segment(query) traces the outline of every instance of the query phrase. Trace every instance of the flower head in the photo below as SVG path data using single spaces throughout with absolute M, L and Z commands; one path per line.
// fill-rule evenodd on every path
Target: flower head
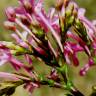
M 28 80 L 24 80 L 28 83 L 24 83 L 24 87 L 30 91 L 31 93 L 34 88 L 38 88 L 40 84 L 45 84 L 58 87 L 56 86 L 57 82 L 59 78 L 58 73 L 56 70 L 52 70 L 50 76 L 45 77 L 48 79 L 43 78 L 42 75 L 39 79 L 39 75 L 34 71 L 34 68 L 32 64 L 32 60 L 31 56 L 41 61 L 42 60 L 46 65 L 50 66 L 54 69 L 58 69 L 59 66 L 60 68 L 66 64 L 69 66 L 73 63 L 74 66 L 79 66 L 80 62 L 77 55 L 78 55 L 79 51 L 82 55 L 83 51 L 88 57 L 88 61 L 89 61 L 80 71 L 80 75 L 85 75 L 88 70 L 91 66 L 95 65 L 96 61 L 95 59 L 96 55 L 96 37 L 95 39 L 96 31 L 96 22 L 89 21 L 85 16 L 85 9 L 81 8 L 79 8 L 77 4 L 72 0 L 57 0 L 56 6 L 52 8 L 51 7 L 47 13 L 45 10 L 43 4 L 43 0 L 37 0 L 39 1 L 31 0 L 19 0 L 19 6 L 17 7 L 8 7 L 6 10 L 7 19 L 8 19 L 4 24 L 7 29 L 16 32 L 11 35 L 15 40 L 15 43 L 9 42 L 0 42 L 0 65 L 2 65 L 7 62 L 10 62 L 15 69 L 18 70 L 22 68 L 27 72 L 27 77 L 29 77 Z M 23 55 L 28 64 L 27 65 L 14 57 L 17 56 L 21 56 Z M 32 82 L 29 80 L 33 80 Z M 65 66 L 64 69 L 66 69 Z M 9 74 L 4 74 L 7 75 Z
M 63 53 L 63 58 L 65 58 L 65 62 L 70 63 L 71 63 L 72 60 L 75 66 L 79 65 L 79 61 L 78 60 L 77 55 L 79 51 L 85 52 L 87 55 L 92 57 L 93 59 L 93 53 L 90 51 L 96 49 L 92 46 L 95 44 L 95 39 L 94 35 L 96 31 L 96 29 L 94 25 L 84 16 L 85 12 L 85 9 L 81 8 L 79 8 L 77 4 L 73 1 L 65 0 L 57 0 L 58 4 L 57 3 L 56 8 L 51 8 L 47 14 L 45 10 L 44 11 L 43 2 L 42 0 L 38 0 L 37 2 L 33 0 L 19 0 L 20 4 L 20 6 L 16 8 L 9 7 L 6 11 L 8 19 L 8 20 L 5 24 L 6 27 L 16 32 L 17 33 L 12 35 L 16 40 L 20 47 L 21 46 L 22 46 L 29 49 L 27 50 L 30 50 L 30 47 L 33 55 L 34 56 L 41 58 L 45 63 L 50 65 L 52 62 L 54 58 L 57 63 L 56 65 L 57 67 L 59 55 Z M 17 26 L 21 27 L 23 31 L 24 32 L 20 32 Z M 75 39 L 71 42 L 67 40 L 71 38 L 73 39 Z M 26 36 L 22 35 L 26 32 Z M 54 39 L 51 41 L 52 37 Z M 16 25 L 16 26 L 14 25 L 15 23 Z M 53 41 L 54 43 L 54 44 L 52 43 Z M 8 26 L 7 24 L 8 22 Z M 55 47 L 54 45 L 55 43 Z

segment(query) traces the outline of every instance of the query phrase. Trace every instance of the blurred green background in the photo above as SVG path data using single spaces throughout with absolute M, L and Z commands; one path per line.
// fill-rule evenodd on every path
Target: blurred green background
M 88 94 L 90 94 L 92 90 L 92 85 L 96 84 L 96 67 L 91 68 L 88 73 L 84 77 L 80 77 L 78 74 L 80 67 L 81 67 L 84 65 L 82 64 L 87 62 L 87 59 L 84 53 L 83 55 L 79 54 L 78 53 L 79 58 L 81 62 L 79 63 L 81 63 L 79 67 L 77 68 L 72 67 L 72 66 L 69 68 L 70 74 L 69 74 L 72 80 L 77 87 L 79 89 L 86 95 L 84 96 L 88 96 Z M 11 40 L 10 37 L 11 32 L 4 29 L 3 24 L 3 23 L 6 19 L 4 10 L 9 6 L 14 6 L 18 4 L 17 1 L 19 0 L 0 0 L 0 40 Z M 86 8 L 86 15 L 90 20 L 92 19 L 96 19 L 96 0 L 74 0 L 80 5 L 78 6 Z M 51 88 L 44 86 L 40 87 L 42 88 L 37 89 L 33 92 L 32 96 L 64 96 L 65 91 L 61 90 L 55 88 Z M 29 95 L 26 90 L 23 89 L 22 86 L 17 88 L 15 94 L 11 96 L 29 96 Z M 41 67 L 36 66 L 37 70 L 41 70 L 42 73 L 47 74 L 50 69 L 50 68 L 44 65 L 45 64 L 40 64 Z M 53 6 L 54 4 L 54 0 L 44 0 L 45 4 L 45 8 L 48 9 L 48 7 Z M 10 66 L 6 64 L 2 67 L 0 67 L 0 71 L 6 71 L 6 70 L 10 72 L 12 71 L 12 70 L 11 66 Z M 36 61 L 34 59 L 34 64 L 38 65 Z

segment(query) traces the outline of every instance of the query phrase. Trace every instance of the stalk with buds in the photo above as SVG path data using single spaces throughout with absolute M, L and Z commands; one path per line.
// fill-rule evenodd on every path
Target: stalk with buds
M 84 15 L 85 13 L 85 9 L 81 8 L 72 0 L 57 0 L 55 7 L 50 8 L 48 12 L 47 13 L 44 9 L 43 3 L 44 1 L 42 0 L 18 0 L 20 6 L 16 7 L 8 7 L 6 10 L 7 21 L 4 22 L 4 26 L 9 30 L 13 31 L 13 32 L 11 36 L 15 39 L 15 42 L 10 41 L 12 42 L 2 41 L 0 43 L 0 65 L 3 65 L 8 62 L 12 65 L 16 72 L 10 73 L 4 72 L 0 72 L 0 76 L 3 80 L 0 84 L 0 96 L 4 95 L 9 96 L 14 93 L 15 90 L 17 86 L 23 85 L 25 89 L 27 89 L 31 94 L 33 90 L 33 89 L 38 88 L 43 85 L 47 85 L 50 87 L 60 88 L 69 91 L 69 93 L 65 95 L 67 96 L 84 96 L 84 94 L 78 90 L 71 80 L 68 74 L 69 73 L 68 68 L 71 65 L 76 66 L 76 67 L 80 65 L 77 55 L 80 51 L 81 55 L 83 52 L 87 55 L 88 59 L 88 63 L 83 65 L 85 66 L 80 70 L 80 74 L 81 76 L 85 75 L 88 70 L 93 66 L 95 66 L 96 60 L 96 37 L 95 39 L 96 31 L 96 24 L 95 19 L 93 22 L 88 20 Z M 40 62 L 44 62 L 45 64 L 51 68 L 50 74 L 44 75 L 38 73 L 35 69 L 33 63 L 32 57 L 34 57 L 40 61 Z M 15 58 L 19 56 L 24 56 L 25 60 L 26 60 L 27 64 L 26 64 L 17 58 Z M 20 73 L 19 71 L 20 69 L 24 69 L 24 73 Z M 94 94 L 96 95 L 96 93 L 94 90 Z

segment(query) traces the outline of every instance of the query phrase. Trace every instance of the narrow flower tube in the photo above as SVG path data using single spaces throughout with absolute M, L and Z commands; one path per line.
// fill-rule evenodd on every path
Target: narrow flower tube
M 83 76 L 85 75 L 90 68 L 90 67 L 94 65 L 94 61 L 90 58 L 89 59 L 89 63 L 84 66 L 80 71 L 80 75 Z
M 8 80 L 9 79 L 11 81 L 19 81 L 20 79 L 15 76 L 17 75 L 10 73 L 4 72 L 0 72 L 0 78 L 7 79 Z
M 6 12 L 7 17 L 9 21 L 14 22 L 16 17 L 15 11 L 12 7 L 8 7 L 5 12 Z

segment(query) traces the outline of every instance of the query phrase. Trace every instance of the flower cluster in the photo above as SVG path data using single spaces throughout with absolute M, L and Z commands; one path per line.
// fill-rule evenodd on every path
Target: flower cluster
M 57 0 L 58 4 L 57 2 L 55 6 L 56 7 L 50 8 L 48 12 L 45 11 L 43 4 L 43 0 L 34 1 L 36 0 L 19 0 L 19 6 L 17 7 L 9 7 L 6 9 L 7 21 L 4 22 L 4 26 L 8 29 L 13 31 L 14 32 L 11 36 L 15 39 L 15 43 L 3 41 L 0 42 L 0 65 L 2 65 L 6 63 L 6 62 L 10 62 L 15 69 L 18 70 L 22 68 L 26 71 L 28 76 L 21 74 L 18 73 L 14 74 L 4 73 L 0 72 L 0 77 L 4 78 L 7 77 L 11 79 L 11 80 L 15 79 L 15 83 L 17 80 L 20 84 L 24 84 L 24 88 L 29 89 L 27 90 L 32 91 L 33 89 L 38 87 L 43 84 L 48 85 L 55 87 L 69 89 L 72 87 L 67 81 L 66 70 L 66 66 L 70 66 L 71 63 L 75 66 L 79 66 L 79 62 L 77 55 L 80 52 L 85 52 L 85 53 L 88 57 L 88 62 L 80 71 L 80 75 L 85 75 L 87 71 L 91 66 L 95 65 L 96 61 L 95 57 L 96 55 L 96 37 L 95 39 L 96 31 L 96 25 L 95 27 L 96 22 L 94 21 L 90 21 L 84 16 L 85 12 L 85 9 L 81 8 L 79 8 L 77 4 L 74 1 L 70 0 Z M 34 70 L 34 66 L 32 64 L 32 60 L 31 56 L 35 56 L 38 60 L 42 61 L 47 65 L 53 68 L 51 72 L 49 77 L 48 75 L 46 78 L 42 76 L 37 74 Z M 16 59 L 16 56 L 21 56 L 23 55 L 28 63 L 28 66 L 20 61 Z M 68 83 L 68 84 L 67 84 L 63 86 L 59 83 L 61 80 L 58 74 L 60 74 L 57 72 L 61 72 L 61 73 L 64 78 L 65 83 Z M 69 84 L 71 86 L 70 88 L 69 88 Z M 15 85 L 17 84 L 18 85 L 16 82 Z

